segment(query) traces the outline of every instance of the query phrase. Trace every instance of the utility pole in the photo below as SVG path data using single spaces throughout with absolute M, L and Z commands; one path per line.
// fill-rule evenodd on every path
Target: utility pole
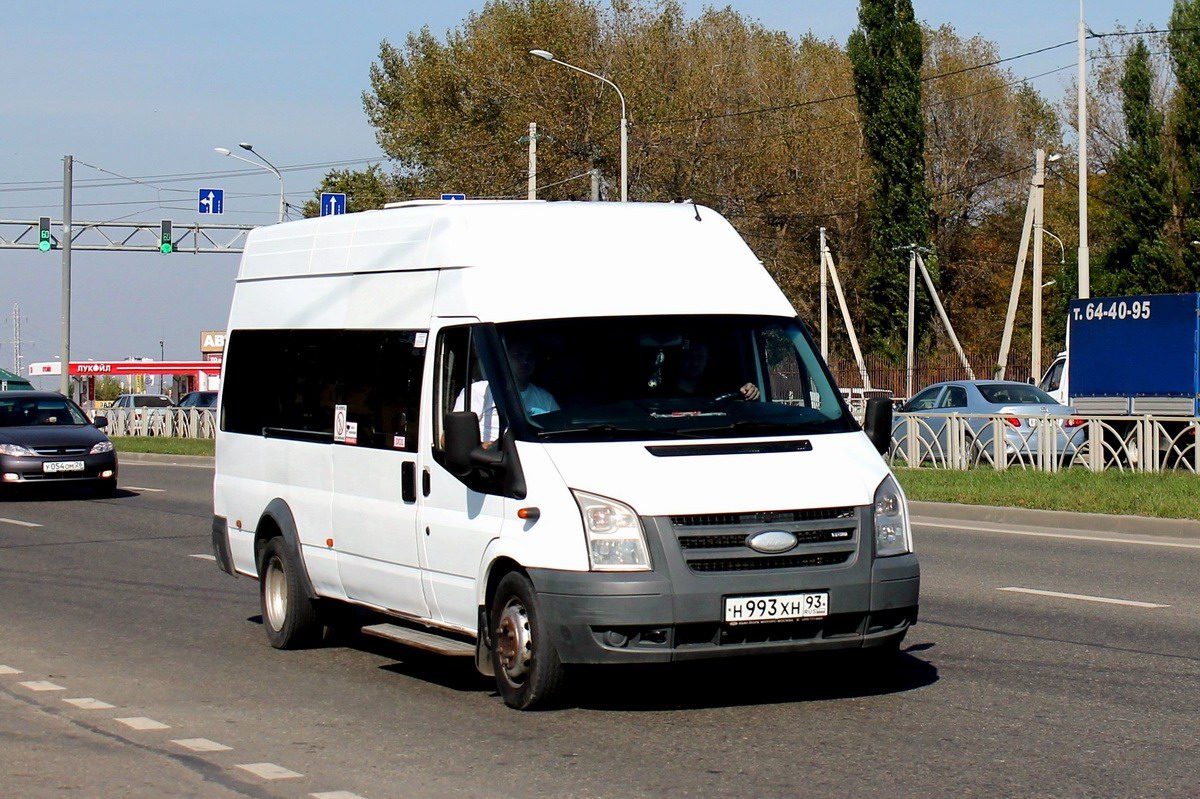
M 590 200 L 597 203 L 600 199 L 600 188 L 601 184 L 600 177 L 600 172 L 598 168 L 593 167 L 590 171 L 591 186 L 590 191 Z
M 20 322 L 20 311 L 18 303 L 14 303 L 13 310 L 13 341 L 14 373 L 21 377 L 22 371 L 22 366 Z
M 827 268 L 825 259 L 826 245 L 826 231 L 825 227 L 819 227 L 820 264 L 820 284 L 821 352 L 823 360 L 828 361 L 829 354 L 828 345 L 828 315 Z
M 1035 174 L 1034 181 L 1036 192 L 1033 226 L 1032 318 L 1031 325 L 1032 348 L 1031 359 L 1031 375 L 1036 381 L 1041 375 L 1042 270 L 1043 266 L 1042 256 L 1044 209 L 1045 151 L 1039 147 L 1036 152 Z
M 868 389 L 872 387 L 849 311 L 832 256 L 829 250 L 823 226 L 820 230 L 821 260 L 821 281 L 822 353 L 823 359 L 828 360 L 827 332 L 828 328 L 826 275 L 831 277 L 846 329 L 857 364 L 863 388 Z
M 528 141 L 528 200 L 535 200 L 537 181 L 536 175 L 537 171 L 536 161 L 537 157 L 537 126 L 535 122 L 529 123 Z
M 942 323 L 970 379 L 975 379 L 975 374 L 961 346 L 919 251 L 923 249 L 914 243 L 906 247 L 897 247 L 896 250 L 908 249 L 910 253 L 909 270 L 909 302 L 908 313 L 906 394 L 912 396 L 915 371 L 915 324 L 916 302 L 916 275 L 918 268 Z
M 1088 238 L 1087 185 L 1088 158 L 1087 153 L 1086 64 L 1086 28 L 1084 18 L 1084 1 L 1080 0 L 1079 6 L 1080 12 L 1078 27 L 1078 94 L 1077 103 L 1079 147 L 1078 185 L 1079 222 L 1078 275 L 1078 299 L 1090 298 L 1090 271 Z
M 71 307 L 71 269 L 73 156 L 67 154 L 64 158 L 63 212 L 63 228 L 62 247 L 63 251 L 62 268 L 61 313 L 61 362 L 59 392 L 65 396 L 69 396 L 70 335 L 71 331 L 70 311 Z
M 906 383 L 906 397 L 912 397 L 913 393 L 914 369 L 915 332 L 916 296 L 916 245 L 912 244 L 910 248 L 907 341 Z

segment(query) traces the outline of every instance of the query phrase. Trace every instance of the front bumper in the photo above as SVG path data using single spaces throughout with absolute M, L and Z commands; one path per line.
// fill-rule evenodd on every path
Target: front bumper
M 651 663 L 779 653 L 879 647 L 900 641 L 918 618 L 920 567 L 915 554 L 873 560 L 871 523 L 864 512 L 855 554 L 846 564 L 795 569 L 697 573 L 673 542 L 667 522 L 645 518 L 655 571 L 638 573 L 570 572 L 532 568 L 529 573 L 539 597 L 542 614 L 562 662 L 580 664 Z M 725 597 L 803 592 L 828 591 L 830 615 L 820 619 L 733 625 L 722 622 Z
M 9 485 L 17 484 L 32 485 L 52 485 L 87 482 L 116 483 L 118 464 L 116 451 L 106 453 L 92 454 L 44 456 L 22 456 L 0 455 L 0 484 Z M 83 461 L 84 469 L 77 471 L 47 472 L 44 466 L 47 462 L 59 462 L 63 461 Z

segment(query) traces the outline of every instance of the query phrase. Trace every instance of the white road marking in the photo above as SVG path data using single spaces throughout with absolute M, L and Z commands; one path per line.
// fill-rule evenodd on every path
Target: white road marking
M 21 682 L 20 685 L 30 690 L 39 692 L 65 690 L 65 687 L 46 681 L 33 681 L 29 682 Z
M 139 491 L 144 492 L 162 493 L 166 491 L 163 489 L 152 488 L 135 486 L 129 485 L 122 486 L 127 490 Z
M 1171 606 L 1167 605 L 1121 599 L 1092 596 L 1016 587 L 1003 587 L 996 590 L 1057 598 L 1061 598 L 1146 608 L 1165 608 Z
M 230 751 L 232 747 L 204 738 L 195 738 L 191 739 L 181 739 L 171 741 L 180 746 L 195 752 L 207 752 Z
M 1003 534 L 1034 537 L 1055 538 L 1098 542 L 1189 549 L 1200 549 L 1200 544 L 1170 541 L 1151 541 L 1121 538 L 1075 534 L 1023 531 L 947 523 L 943 523 L 930 519 L 923 519 L 919 517 L 913 517 L 913 523 L 941 529 L 950 529 Z
M 313 799 L 363 799 L 363 797 L 353 793 L 345 791 L 335 791 L 333 792 L 327 792 L 311 793 L 310 796 Z
M 237 767 L 247 771 L 263 779 L 269 780 L 302 777 L 303 775 L 272 763 L 253 763 L 251 764 L 237 764 Z
M 0 675 L 12 675 L 24 673 L 22 671 L 11 667 L 6 665 L 0 665 Z
M 204 554 L 192 554 L 188 557 L 204 560 L 213 561 L 215 562 L 216 558 L 214 555 Z
M 69 698 L 62 701 L 82 709 L 95 710 L 110 709 L 114 708 L 114 705 L 92 698 Z
M 126 718 L 116 718 L 114 720 L 136 730 L 153 730 L 170 729 L 169 725 L 164 724 L 155 720 L 145 717 L 130 717 Z
M 44 525 L 15 519 L 0 517 L 0 523 L 8 524 L 30 528 L 38 528 Z

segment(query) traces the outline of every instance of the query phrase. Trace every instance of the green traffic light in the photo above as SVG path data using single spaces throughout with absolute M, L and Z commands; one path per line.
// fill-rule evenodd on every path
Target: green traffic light
M 42 238 L 39 242 L 38 249 L 43 252 L 48 252 L 51 248 L 51 243 L 48 238 Z
M 169 254 L 173 252 L 173 245 L 169 241 L 165 241 L 160 244 L 160 252 L 164 254 Z

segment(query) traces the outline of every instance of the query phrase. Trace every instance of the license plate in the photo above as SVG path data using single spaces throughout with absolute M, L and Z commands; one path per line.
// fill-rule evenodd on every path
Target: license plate
M 829 598 L 827 592 L 740 597 L 727 597 L 724 601 L 724 622 L 728 624 L 741 624 L 813 618 L 821 618 L 828 615 Z
M 47 462 L 43 463 L 43 473 L 49 473 L 83 471 L 85 467 L 84 461 L 61 461 L 57 462 Z

